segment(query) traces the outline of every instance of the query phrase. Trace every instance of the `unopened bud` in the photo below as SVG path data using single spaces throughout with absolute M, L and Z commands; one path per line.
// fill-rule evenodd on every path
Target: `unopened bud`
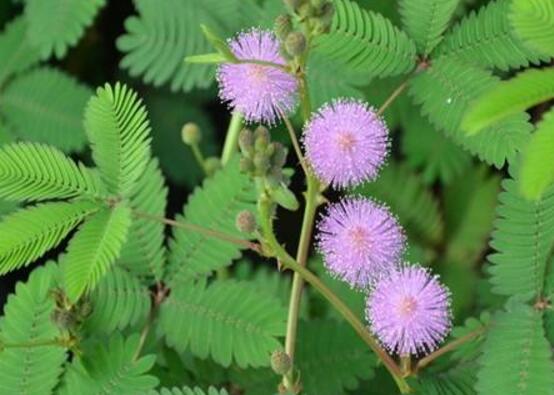
M 237 214 L 236 221 L 235 220 L 236 227 L 240 232 L 247 233 L 251 233 L 255 231 L 256 227 L 256 219 L 253 213 L 247 210 L 243 210 Z
M 299 56 L 303 54 L 306 49 L 306 39 L 303 33 L 299 32 L 291 32 L 286 38 L 285 43 L 285 47 L 288 53 L 293 56 Z
M 272 165 L 277 168 L 282 168 L 285 164 L 286 163 L 287 151 L 285 147 L 280 143 L 276 142 L 277 143 L 273 143 L 274 147 L 274 152 L 272 158 Z
M 240 132 L 239 137 L 239 145 L 240 149 L 243 154 L 248 154 L 252 152 L 254 145 L 254 136 L 251 130 L 250 130 L 246 128 Z
M 75 319 L 73 314 L 71 311 L 63 309 L 57 309 L 52 312 L 51 317 L 52 321 L 61 329 L 69 329 L 75 325 Z
M 270 142 L 270 134 L 268 129 L 262 126 L 260 126 L 254 131 L 255 145 L 255 150 L 258 152 L 262 151 L 262 153 L 266 149 Z
M 294 10 L 298 9 L 300 6 L 306 2 L 306 0 L 284 0 L 285 5 L 290 7 Z
M 279 15 L 276 19 L 274 24 L 274 28 L 276 36 L 281 40 L 284 40 L 287 36 L 292 30 L 292 23 L 291 18 L 289 15 L 283 14 L 284 15 Z
M 239 165 L 240 171 L 243 173 L 250 173 L 254 171 L 254 165 L 252 159 L 246 157 L 242 157 L 240 160 Z
M 184 125 L 181 132 L 183 142 L 188 145 L 194 145 L 199 143 L 201 139 L 201 133 L 200 129 L 197 124 L 190 122 Z
M 261 176 L 262 176 L 266 175 L 271 165 L 268 158 L 265 154 L 259 153 L 260 154 L 257 153 L 254 157 L 253 162 L 255 170 L 256 175 Z
M 210 157 L 205 160 L 204 164 L 206 173 L 209 175 L 212 175 L 221 168 L 221 162 L 219 158 L 215 157 Z
M 276 374 L 280 375 L 284 375 L 288 373 L 292 367 L 292 363 L 290 357 L 285 352 L 280 350 L 277 350 L 272 353 L 271 358 L 271 365 L 272 369 Z

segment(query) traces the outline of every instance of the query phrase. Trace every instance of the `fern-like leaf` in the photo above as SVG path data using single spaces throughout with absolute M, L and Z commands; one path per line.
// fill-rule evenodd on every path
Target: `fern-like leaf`
M 147 165 L 150 154 L 150 129 L 145 108 L 135 92 L 124 85 L 117 83 L 114 88 L 107 84 L 103 88 L 99 88 L 96 95 L 89 102 L 85 114 L 85 128 L 92 146 L 93 158 L 100 171 L 104 183 L 110 193 L 117 194 L 128 197 L 137 180 L 143 173 Z
M 427 55 L 431 52 L 442 39 L 444 33 L 458 5 L 459 0 L 401 0 L 399 4 L 404 29 L 415 42 L 420 54 Z
M 477 135 L 469 136 L 462 132 L 460 125 L 470 103 L 485 92 L 493 88 L 499 83 L 499 79 L 485 70 L 461 62 L 454 59 L 444 58 L 434 61 L 430 67 L 413 79 L 410 88 L 410 94 L 416 103 L 422 105 L 422 112 L 436 128 L 444 131 L 460 145 L 481 159 L 500 168 L 505 162 L 513 159 L 518 151 L 524 146 L 528 139 L 532 126 L 528 121 L 528 115 L 524 113 L 518 113 L 492 125 Z
M 55 304 L 50 292 L 55 285 L 57 266 L 51 264 L 34 270 L 26 283 L 17 283 L 15 295 L 9 296 L 8 301 L 4 308 L 4 315 L 0 320 L 0 341 L 8 347 L 0 349 L 0 395 L 27 394 L 45 395 L 51 394 L 58 381 L 66 355 L 65 349 L 58 345 L 52 345 L 9 348 L 10 344 L 15 345 L 30 344 L 55 340 L 60 334 L 59 330 L 51 320 L 51 315 L 55 308 Z
M 478 373 L 476 388 L 479 394 L 488 395 L 535 395 L 539 394 L 550 395 L 554 394 L 554 364 L 552 357 L 551 346 L 545 337 L 542 319 L 542 314 L 529 307 L 531 306 L 515 303 L 509 303 L 508 310 L 497 313 L 494 317 L 493 323 L 487 334 L 480 363 L 481 367 Z
M 0 63 L 0 88 L 10 77 L 26 70 L 40 61 L 40 54 L 36 48 L 30 44 L 26 34 L 27 32 L 27 21 L 22 17 L 18 17 L 8 24 L 5 29 L 0 35 L 0 54 L 2 54 L 2 60 Z
M 510 80 L 504 81 L 486 91 L 473 102 L 467 112 L 460 127 L 469 133 L 475 133 L 508 116 L 524 111 L 529 108 L 546 101 L 554 97 L 554 68 L 540 70 L 534 69 L 526 70 Z
M 278 299 L 270 296 L 260 297 L 259 289 L 247 283 L 239 283 L 231 281 L 216 282 L 206 288 L 203 280 L 197 284 L 189 283 L 173 289 L 171 295 L 161 307 L 160 320 L 161 327 L 169 345 L 181 352 L 190 347 L 191 352 L 203 359 L 211 355 L 213 360 L 224 366 L 229 366 L 233 360 L 241 367 L 253 367 L 268 366 L 271 352 L 282 347 L 276 337 L 284 336 L 286 313 Z
M 91 316 L 87 320 L 87 327 L 95 333 L 112 333 L 117 330 L 122 330 L 131 325 L 134 325 L 146 319 L 150 310 L 151 303 L 149 290 L 142 284 L 139 279 L 126 271 L 116 266 L 109 271 L 99 282 L 97 286 L 90 296 L 93 309 Z
M 139 217 L 135 217 L 129 231 L 129 237 L 123 248 L 118 263 L 134 274 L 149 281 L 161 279 L 163 266 L 166 259 L 166 249 L 164 243 L 164 233 L 165 227 L 161 222 Z M 131 192 L 130 207 L 138 213 L 142 213 L 159 218 L 164 218 L 166 209 L 168 190 L 164 183 L 164 179 L 159 167 L 157 159 L 152 159 Z
M 87 142 L 82 121 L 82 116 L 87 102 L 92 93 L 91 89 L 79 84 L 70 76 L 54 69 L 45 67 L 37 69 L 19 77 L 12 82 L 0 96 L 0 112 L 15 135 L 25 140 L 50 144 L 57 147 L 66 152 L 82 150 Z
M 504 190 L 499 197 L 499 203 L 491 247 L 497 251 L 488 257 L 492 265 L 489 269 L 494 292 L 501 295 L 514 295 L 521 294 L 531 298 L 541 294 L 544 286 L 547 258 L 549 256 L 554 238 L 554 189 L 550 188 L 541 199 L 535 202 L 527 201 L 520 193 L 518 183 L 518 167 L 510 166 L 512 179 L 505 179 L 502 184 Z
M 521 177 L 521 192 L 527 198 L 535 200 L 539 199 L 545 191 L 554 182 L 554 165 L 551 160 L 554 155 L 554 109 L 546 113 L 542 121 L 538 124 L 537 129 L 524 151 L 520 177 Z
M 53 54 L 59 59 L 65 56 L 69 47 L 74 46 L 83 34 L 86 27 L 92 24 L 93 20 L 100 8 L 104 6 L 106 2 L 105 0 L 74 0 L 69 2 L 62 0 L 25 0 L 25 16 L 28 22 L 28 36 L 31 43 L 40 50 L 42 58 L 45 59 L 49 57 Z
M 552 33 L 554 30 L 554 0 L 512 0 L 512 5 L 510 11 L 510 21 L 517 34 L 529 45 L 536 50 L 547 54 L 552 57 L 554 56 L 554 36 Z
M 445 370 L 440 371 L 430 370 L 418 375 L 417 380 L 410 384 L 416 395 L 477 395 L 474 386 L 477 367 L 475 363 L 463 363 Z
M 51 199 L 62 199 L 80 196 L 95 198 L 103 196 L 103 189 L 95 174 L 89 169 L 80 164 L 76 163 L 57 149 L 38 143 L 14 143 L 0 146 L 0 197 L 8 200 L 23 201 L 39 201 Z
M 227 0 L 223 2 L 216 0 L 166 0 L 161 2 L 157 0 L 135 0 L 135 6 L 140 15 L 129 17 L 125 22 L 126 33 L 117 40 L 117 48 L 126 54 L 121 61 L 120 66 L 125 69 L 133 76 L 142 75 L 144 82 L 158 86 L 169 83 L 173 91 L 181 90 L 189 91 L 195 88 L 207 88 L 214 80 L 214 67 L 207 65 L 193 65 L 184 63 L 184 57 L 214 51 L 210 44 L 201 31 L 200 24 L 204 24 L 215 30 L 221 37 L 231 36 L 241 29 L 252 25 L 252 12 L 257 10 L 257 5 L 251 0 Z
M 152 391 L 147 395 L 228 395 L 228 392 L 224 389 L 218 390 L 214 387 L 210 387 L 207 392 L 197 387 L 194 388 L 186 387 L 180 389 L 175 387 L 170 389 L 168 388 L 163 388 L 157 391 Z
M 72 203 L 57 202 L 40 204 L 34 207 L 19 210 L 12 214 L 3 217 L 0 223 L 0 274 L 4 274 L 29 264 L 41 257 L 44 253 L 58 245 L 84 218 L 98 210 L 95 204 L 87 202 L 76 202 Z
M 391 207 L 392 211 L 398 214 L 400 221 L 407 231 L 409 236 L 426 244 L 436 244 L 443 238 L 444 225 L 439 212 L 438 204 L 431 193 L 417 176 L 409 168 L 391 163 L 381 173 L 380 177 L 374 182 L 367 183 L 355 189 L 354 193 L 358 193 L 385 203 Z
M 237 159 L 234 159 L 212 177 L 207 179 L 201 188 L 197 188 L 190 198 L 184 209 L 184 216 L 178 216 L 176 220 L 199 225 L 212 230 L 233 235 L 238 238 L 245 238 L 236 230 L 235 221 L 236 215 L 243 210 L 255 211 L 255 193 L 252 182 L 247 176 L 240 173 Z M 209 274 L 219 268 L 227 266 L 235 259 L 240 258 L 240 246 L 212 237 L 186 229 L 174 228 L 174 234 L 169 247 L 170 251 L 168 273 L 168 281 L 173 287 L 180 282 L 186 282 L 192 277 Z
M 416 47 L 414 42 L 382 15 L 362 9 L 357 3 L 349 0 L 335 0 L 336 9 L 330 33 L 315 39 L 315 50 L 325 55 L 335 62 L 346 65 L 354 71 L 364 72 L 368 76 L 383 77 L 404 74 L 410 71 L 415 67 L 416 55 Z
M 488 68 L 496 68 L 504 71 L 514 68 L 527 67 L 530 63 L 537 64 L 548 59 L 548 57 L 527 47 L 515 33 L 509 22 L 510 0 L 496 0 L 482 7 L 478 12 L 473 12 L 452 29 L 438 48 L 436 56 L 461 59 L 469 63 Z
M 97 213 L 83 224 L 69 243 L 67 254 L 63 257 L 62 266 L 64 273 L 65 287 L 68 297 L 75 302 L 85 291 L 93 290 L 102 277 L 119 256 L 121 249 L 127 238 L 128 231 L 131 224 L 131 211 L 125 204 L 120 204 L 112 209 L 105 209 Z
M 343 394 L 346 389 L 353 390 L 357 388 L 361 379 L 370 379 L 374 374 L 372 369 L 376 366 L 375 358 L 353 330 L 343 322 L 333 321 L 315 321 L 301 323 L 299 330 L 298 348 L 295 363 L 300 372 L 303 387 L 306 394 L 329 395 Z

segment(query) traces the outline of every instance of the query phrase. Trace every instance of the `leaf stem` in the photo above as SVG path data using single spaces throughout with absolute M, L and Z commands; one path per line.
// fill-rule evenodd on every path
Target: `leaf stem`
M 410 79 L 411 77 L 407 79 L 394 90 L 391 94 L 381 106 L 377 112 L 377 115 L 381 116 L 386 110 L 403 92 L 407 87 Z
M 294 128 L 289 118 L 285 115 L 283 111 L 279 110 L 279 111 L 289 133 L 290 138 L 295 152 L 301 166 L 306 176 L 310 175 L 309 174 L 309 170 L 304 157 L 301 150 Z
M 68 341 L 62 338 L 56 338 L 54 339 L 38 340 L 30 342 L 18 343 L 13 344 L 7 343 L 0 341 L 0 353 L 3 349 L 14 348 L 29 348 L 49 346 L 53 346 L 68 347 Z
M 234 111 L 228 129 L 225 140 L 221 157 L 221 163 L 224 167 L 236 152 L 238 145 L 238 141 L 243 122 L 244 117 L 240 112 Z

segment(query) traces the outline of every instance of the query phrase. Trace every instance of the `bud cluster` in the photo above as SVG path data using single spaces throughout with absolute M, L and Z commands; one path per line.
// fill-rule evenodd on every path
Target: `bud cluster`
M 288 8 L 293 11 L 300 21 L 306 22 L 309 27 L 312 34 L 319 34 L 328 33 L 330 29 L 335 9 L 332 1 L 328 0 L 284 0 Z M 290 16 L 288 22 L 289 30 L 282 26 L 287 26 L 285 16 L 279 16 L 275 22 L 275 29 L 277 36 L 285 43 L 285 47 L 289 55 L 296 56 L 289 52 L 289 47 L 300 40 L 298 36 L 296 38 L 290 37 L 292 30 L 292 24 Z M 305 37 L 303 37 L 304 41 L 304 50 L 305 48 Z M 290 44 L 286 44 L 290 39 Z
M 92 303 L 86 298 L 81 299 L 75 304 L 71 304 L 61 290 L 55 290 L 54 295 L 56 306 L 51 315 L 51 320 L 62 330 L 66 330 L 72 332 L 79 328 L 85 320 L 85 319 L 89 317 L 92 312 Z

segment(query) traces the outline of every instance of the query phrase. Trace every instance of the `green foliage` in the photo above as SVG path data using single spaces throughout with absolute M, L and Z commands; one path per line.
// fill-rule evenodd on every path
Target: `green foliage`
M 458 5 L 459 0 L 400 0 L 399 5 L 404 29 L 415 42 L 419 53 L 427 55 L 442 41 L 443 35 Z
M 255 193 L 251 180 L 245 175 L 240 173 L 238 166 L 238 161 L 236 157 L 212 177 L 207 179 L 203 184 L 202 188 L 197 188 L 191 196 L 181 215 L 177 216 L 176 220 L 198 225 L 211 230 L 233 235 L 238 238 L 246 236 L 238 234 L 235 225 L 236 215 L 243 210 L 255 211 Z M 235 259 L 240 258 L 240 246 L 202 233 L 176 227 L 169 248 L 168 282 L 173 286 L 186 282 L 192 277 L 207 275 L 220 268 L 227 266 Z
M 182 90 L 189 91 L 195 88 L 208 88 L 214 80 L 214 66 L 207 65 L 188 64 L 184 62 L 185 56 L 208 53 L 214 51 L 199 27 L 203 23 L 215 31 L 221 37 L 231 36 L 241 29 L 253 25 L 251 18 L 259 9 L 253 0 L 230 0 L 222 2 L 218 0 L 205 0 L 201 2 L 193 0 L 170 0 L 161 2 L 156 0 L 138 0 L 134 2 L 139 15 L 129 17 L 125 22 L 126 33 L 117 40 L 117 48 L 125 54 L 119 66 L 128 70 L 132 76 L 142 76 L 144 82 L 158 86 L 169 83 L 172 91 Z
M 538 104 L 546 101 L 554 97 L 554 68 L 549 69 L 530 69 L 522 72 L 512 79 L 505 81 L 486 91 L 475 100 L 469 108 L 463 120 L 461 127 L 470 133 L 474 133 L 499 121 L 508 116 L 516 114 Z
M 376 181 L 367 183 L 355 189 L 353 193 L 359 193 L 386 203 L 397 216 L 401 224 L 405 227 L 409 237 L 422 243 L 433 244 L 438 243 L 443 237 L 444 225 L 439 210 L 437 202 L 418 176 L 405 166 L 390 163 L 387 167 L 382 170 L 380 176 Z
M 163 266 L 166 260 L 166 249 L 164 244 L 165 234 L 164 236 L 165 225 L 161 222 L 139 216 L 135 216 L 130 227 L 128 241 L 124 244 L 118 263 L 134 274 L 149 281 L 155 280 L 159 281 L 162 277 Z M 129 205 L 137 213 L 142 213 L 159 218 L 165 218 L 168 191 L 165 185 L 163 176 L 159 168 L 157 159 L 151 159 L 144 172 L 139 178 L 131 191 Z
M 148 373 L 156 359 L 156 355 L 138 356 L 140 341 L 138 333 L 125 339 L 119 334 L 115 334 L 110 337 L 109 342 L 98 339 L 90 341 L 84 345 L 83 356 L 73 361 L 64 377 L 64 382 L 59 392 L 60 395 L 133 395 L 147 393 L 158 385 L 158 379 Z
M 93 312 L 86 322 L 88 329 L 94 333 L 112 333 L 117 330 L 122 330 L 128 327 L 144 321 L 150 312 L 151 303 L 149 290 L 134 276 L 130 273 L 116 266 L 109 271 L 99 282 L 97 286 L 90 296 L 90 301 L 92 304 Z
M 436 51 L 440 57 L 455 58 L 480 66 L 488 68 L 496 68 L 504 71 L 514 68 L 536 64 L 549 58 L 527 47 L 515 33 L 510 25 L 509 15 L 511 0 L 496 0 L 482 7 L 478 12 L 472 12 L 457 25 L 452 30 L 445 38 Z
M 25 16 L 28 22 L 28 33 L 29 41 L 37 48 L 38 48 L 43 59 L 47 58 L 54 54 L 59 59 L 65 56 L 69 47 L 74 46 L 83 34 L 86 27 L 90 25 L 101 7 L 105 6 L 106 0 L 74 0 L 70 2 L 62 0 L 25 0 Z
M 113 88 L 108 84 L 97 90 L 97 94 L 89 102 L 85 114 L 85 128 L 92 147 L 92 154 L 103 181 L 107 188 L 109 193 L 118 194 L 128 197 L 137 180 L 143 173 L 147 165 L 150 154 L 150 129 L 145 108 L 135 92 L 123 85 L 117 83 Z
M 239 283 L 231 281 L 218 281 L 207 287 L 201 280 L 198 284 L 184 283 L 173 289 L 169 299 L 161 306 L 160 319 L 161 328 L 169 345 L 181 352 L 190 347 L 193 354 L 201 358 L 211 357 L 215 362 L 228 367 L 234 360 L 239 367 L 257 367 L 269 365 L 270 353 L 282 347 L 276 338 L 285 335 L 285 322 L 286 312 L 277 299 L 268 295 L 260 298 L 259 289 L 247 283 Z
M 181 389 L 177 388 L 168 389 L 164 388 L 160 390 L 148 393 L 148 395 L 228 395 L 228 392 L 224 389 L 218 390 L 214 387 L 210 387 L 207 392 L 206 392 L 201 389 L 197 387 L 193 388 L 185 387 Z
M 475 364 L 461 364 L 442 371 L 429 371 L 419 375 L 417 380 L 412 383 L 416 395 L 476 395 L 474 388 L 476 369 Z
M 18 17 L 8 24 L 0 36 L 0 54 L 2 54 L 2 62 L 0 62 L 0 87 L 2 87 L 8 79 L 12 76 L 22 72 L 39 62 L 40 55 L 37 49 L 29 43 L 26 33 L 27 31 L 27 24 L 24 18 Z
M 94 172 L 80 164 L 76 163 L 57 149 L 38 143 L 15 143 L 7 145 L 0 146 L 0 197 L 8 200 L 23 201 L 39 201 L 51 199 L 60 199 L 77 197 L 81 196 L 95 198 L 103 195 L 102 187 Z
M 0 237 L 2 241 L 0 249 L 0 274 L 4 274 L 32 263 L 46 252 L 59 244 L 84 218 L 93 213 L 98 209 L 94 204 L 87 202 L 76 202 L 72 203 L 58 202 L 51 202 L 24 209 L 19 210 L 2 218 L 0 225 Z
M 92 93 L 90 89 L 77 83 L 72 77 L 54 69 L 45 67 L 36 69 L 15 79 L 0 95 L 0 114 L 5 118 L 6 123 L 16 136 L 28 140 L 50 144 L 57 147 L 66 152 L 83 150 L 86 142 L 86 138 L 82 122 L 82 116 L 87 102 Z
M 310 395 L 334 395 L 343 393 L 345 389 L 352 390 L 357 388 L 361 379 L 368 379 L 372 377 L 375 364 L 374 356 L 351 328 L 343 322 L 313 320 L 309 322 L 301 322 L 299 329 L 299 335 L 297 349 L 296 365 L 300 372 L 305 394 Z
M 551 110 L 545 114 L 543 120 L 538 124 L 537 129 L 524 151 L 521 169 L 521 176 L 520 185 L 523 196 L 529 199 L 537 200 L 541 197 L 554 180 L 554 167 L 552 164 L 551 159 L 554 153 L 554 110 Z
M 494 321 L 488 333 L 483 348 L 483 354 L 479 361 L 480 365 L 476 387 L 479 394 L 496 395 L 532 395 L 541 394 L 550 395 L 554 394 L 554 367 L 550 345 L 545 338 L 542 320 L 542 314 L 528 306 L 515 302 L 508 304 L 507 311 L 500 311 L 494 317 Z
M 410 94 L 415 102 L 422 105 L 422 112 L 436 128 L 442 130 L 457 143 L 481 159 L 499 168 L 503 166 L 505 162 L 513 159 L 518 151 L 527 141 L 532 127 L 527 121 L 529 117 L 524 113 L 518 113 L 490 126 L 477 135 L 467 136 L 460 130 L 460 123 L 470 103 L 482 94 L 498 84 L 498 79 L 488 72 L 457 60 L 444 57 L 434 61 L 430 67 L 412 80 L 410 88 Z
M 416 54 L 416 47 L 413 41 L 403 32 L 397 28 L 387 19 L 381 15 L 367 10 L 361 9 L 359 5 L 349 0 L 335 0 L 336 9 L 330 33 L 317 38 L 315 42 L 315 50 L 325 55 L 335 62 L 346 65 L 353 71 L 362 72 L 369 76 L 383 77 L 395 75 L 404 74 L 415 68 Z
M 519 177 L 517 167 L 511 165 L 510 170 L 513 179 L 507 179 L 502 182 L 503 190 L 499 197 L 499 204 L 491 246 L 496 252 L 487 257 L 492 265 L 489 270 L 492 276 L 490 280 L 495 293 L 508 296 L 515 295 L 523 295 L 530 299 L 541 294 L 544 287 L 547 259 L 550 253 L 554 239 L 554 229 L 552 225 L 554 220 L 554 189 L 549 189 L 541 199 L 532 202 L 525 199 L 521 194 L 518 187 Z
M 0 349 L 0 394 L 4 395 L 23 394 L 51 394 L 58 381 L 66 355 L 65 349 L 59 345 L 46 345 L 38 347 L 32 347 L 33 343 L 53 341 L 61 334 L 50 317 L 55 308 L 55 304 L 50 292 L 55 285 L 57 266 L 51 264 L 34 270 L 26 283 L 17 283 L 15 295 L 10 295 L 7 303 L 4 307 L 4 315 L 0 320 L 0 338 L 3 345 L 30 345 L 26 347 Z
M 111 209 L 105 209 L 97 213 L 83 224 L 69 243 L 67 254 L 63 257 L 62 266 L 64 276 L 65 288 L 67 295 L 72 301 L 76 301 L 84 292 L 93 290 L 102 277 L 119 256 L 123 245 L 127 239 L 128 231 L 131 224 L 131 210 L 124 204 L 120 204 Z
M 550 0 L 512 0 L 510 12 L 510 21 L 517 34 L 529 45 L 536 50 L 547 54 L 554 57 L 554 36 L 551 34 L 554 29 L 554 1 Z

